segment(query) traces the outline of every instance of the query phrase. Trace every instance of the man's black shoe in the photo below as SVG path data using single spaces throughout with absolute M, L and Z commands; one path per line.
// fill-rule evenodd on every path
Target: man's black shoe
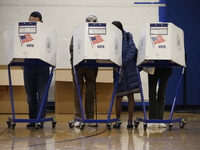
M 133 128 L 133 124 L 127 124 L 127 128 Z
M 30 123 L 25 126 L 27 127 L 35 127 L 35 123 Z

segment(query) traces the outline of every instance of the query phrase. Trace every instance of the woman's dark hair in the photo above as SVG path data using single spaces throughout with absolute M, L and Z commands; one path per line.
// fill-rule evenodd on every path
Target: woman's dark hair
M 35 11 L 31 13 L 30 16 L 31 18 L 31 16 L 37 18 L 39 18 L 40 21 L 42 21 L 42 16 L 40 12 L 36 11 Z
M 122 36 L 124 31 L 122 23 L 119 21 L 113 21 L 112 24 L 119 28 L 122 32 Z

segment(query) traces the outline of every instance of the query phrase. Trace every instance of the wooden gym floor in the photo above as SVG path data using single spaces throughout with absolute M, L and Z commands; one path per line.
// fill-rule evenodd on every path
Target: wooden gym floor
M 166 129 L 164 128 L 152 128 L 148 127 L 144 130 L 142 121 L 139 125 L 137 129 L 126 129 L 127 121 L 127 112 L 122 112 L 122 124 L 120 129 L 114 129 L 108 130 L 105 123 L 98 124 L 98 127 L 91 127 L 85 126 L 83 130 L 81 130 L 77 127 L 70 128 L 68 122 L 69 121 L 73 120 L 73 114 L 55 114 L 51 112 L 47 112 L 47 117 L 56 117 L 57 123 L 55 128 L 52 128 L 52 122 L 45 122 L 43 129 L 36 130 L 35 128 L 31 128 L 27 129 L 26 126 L 27 123 L 16 123 L 15 129 L 9 128 L 6 122 L 8 116 L 11 116 L 11 114 L 0 114 L 0 150 L 68 150 L 200 150 L 200 114 L 186 113 L 174 113 L 173 119 L 185 117 L 187 122 L 183 129 L 179 128 L 179 123 L 173 123 L 172 131 L 169 131 L 168 124 Z M 15 114 L 16 119 L 27 119 L 27 114 Z M 139 117 L 143 117 L 143 111 L 135 111 L 134 118 Z M 107 119 L 107 114 L 98 114 L 98 119 Z M 165 119 L 169 119 L 169 112 L 165 112 Z M 115 114 L 111 114 L 111 118 L 115 118 Z

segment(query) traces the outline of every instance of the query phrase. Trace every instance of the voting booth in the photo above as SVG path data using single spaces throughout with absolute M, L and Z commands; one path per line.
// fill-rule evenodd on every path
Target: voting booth
M 16 22 L 12 30 L 8 30 L 4 32 L 4 38 L 7 55 L 8 73 L 9 79 L 10 95 L 12 111 L 12 117 L 8 117 L 7 123 L 9 127 L 15 128 L 16 122 L 21 122 L 34 123 L 36 124 L 35 128 L 38 129 L 40 128 L 42 122 L 52 121 L 52 127 L 54 128 L 56 124 L 55 117 L 47 118 L 41 118 L 41 115 L 45 107 L 44 107 L 47 101 L 49 88 L 52 80 L 53 74 L 54 69 L 56 65 L 56 34 L 55 30 L 54 30 L 44 23 L 38 22 Z M 12 87 L 11 73 L 10 68 L 11 66 L 42 67 L 51 67 L 51 69 L 48 81 L 41 105 L 36 119 L 15 119 L 14 99 Z
M 180 75 L 175 93 L 174 99 L 171 110 L 170 114 L 169 119 L 147 119 L 143 93 L 141 81 L 140 77 L 140 73 L 138 73 L 139 76 L 140 87 L 140 91 L 143 107 L 144 114 L 144 118 L 141 118 L 137 117 L 135 121 L 135 126 L 137 129 L 139 122 L 144 122 L 144 129 L 145 131 L 147 127 L 147 123 L 169 123 L 169 130 L 173 129 L 172 128 L 172 123 L 176 122 L 180 122 L 179 123 L 180 128 L 184 128 L 184 126 L 186 123 L 186 119 L 184 118 L 172 119 L 176 100 L 178 92 L 184 72 L 184 68 L 186 67 L 185 60 L 184 37 L 183 31 L 172 23 L 162 22 L 159 22 L 155 23 L 148 23 L 142 28 L 139 41 L 138 52 L 137 64 L 138 68 L 138 72 L 139 72 L 139 67 L 143 67 L 144 68 L 142 69 L 151 74 L 155 73 L 154 72 L 153 68 L 158 67 L 180 67 L 182 68 L 180 74 Z
M 172 23 L 165 23 L 159 22 L 157 23 L 148 23 L 142 28 L 139 40 L 138 51 L 137 65 L 141 65 L 150 62 L 152 62 L 152 60 L 158 61 L 159 60 L 166 60 L 170 62 L 168 63 L 174 63 L 180 66 L 185 66 L 185 59 L 184 38 L 183 30 L 176 26 Z
M 107 123 L 107 126 L 110 131 L 111 127 L 111 122 L 115 122 L 119 120 L 119 118 L 110 119 L 112 109 L 115 97 L 115 93 L 120 73 L 120 71 L 122 63 L 122 32 L 117 27 L 110 23 L 98 23 L 94 22 L 96 23 L 86 23 L 82 25 L 78 26 L 74 32 L 73 39 L 73 69 L 75 77 L 77 88 L 82 116 L 82 118 L 80 118 L 74 117 L 74 121 L 69 121 L 69 128 L 73 128 L 76 121 L 80 121 L 80 129 L 83 130 L 84 128 L 85 123 Z M 80 91 L 79 82 L 78 84 L 76 69 L 78 67 L 113 67 L 117 68 L 117 74 L 118 74 L 115 80 L 114 87 L 110 103 L 110 107 L 109 107 L 107 119 L 103 120 L 102 118 L 101 120 L 95 119 L 85 119 L 82 101 L 82 94 Z
M 4 32 L 5 46 L 6 46 L 7 54 L 7 63 L 9 64 L 13 62 L 24 62 L 25 59 L 38 59 L 47 63 L 53 66 L 57 65 L 56 64 L 56 34 L 55 30 L 54 30 L 44 23 L 38 22 L 16 22 L 14 28 L 13 26 L 13 30 L 8 30 Z
M 122 64 L 122 60 L 121 56 L 122 52 L 122 32 L 115 26 L 109 23 L 86 23 L 82 25 L 81 25 L 75 30 L 73 40 L 73 64 L 74 66 L 84 60 L 96 60 L 97 63 L 115 63 L 115 64 L 120 66 Z

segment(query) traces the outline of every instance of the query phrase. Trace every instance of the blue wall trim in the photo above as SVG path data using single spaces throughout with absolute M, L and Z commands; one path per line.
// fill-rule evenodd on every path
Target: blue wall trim
M 166 4 L 166 0 L 161 0 L 158 2 L 134 2 L 134 4 Z

